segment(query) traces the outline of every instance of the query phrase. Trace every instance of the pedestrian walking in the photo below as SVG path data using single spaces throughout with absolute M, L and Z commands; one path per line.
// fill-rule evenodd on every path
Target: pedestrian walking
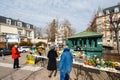
M 73 59 L 72 53 L 71 53 L 69 48 L 66 46 L 64 46 L 64 49 L 62 54 L 60 58 L 60 63 L 59 61 L 58 69 L 60 72 L 60 80 L 69 80 L 70 76 L 70 73 L 72 69 L 72 65 Z
M 13 69 L 18 68 L 20 68 L 19 64 L 19 60 L 20 54 L 18 50 L 18 44 L 17 43 L 13 45 L 15 46 L 12 47 L 12 58 L 14 61 L 13 65 Z
M 56 76 L 57 73 L 57 61 L 56 61 L 56 58 L 59 56 L 57 55 L 57 51 L 55 50 L 55 47 L 52 46 L 49 52 L 48 53 L 47 57 L 48 57 L 48 65 L 47 68 L 50 72 L 48 76 L 50 78 L 52 76 L 53 73 L 54 72 L 54 76 Z M 54 71 L 55 71 L 55 72 Z

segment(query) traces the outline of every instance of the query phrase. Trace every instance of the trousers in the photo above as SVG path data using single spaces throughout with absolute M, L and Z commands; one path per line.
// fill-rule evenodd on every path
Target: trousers
M 69 80 L 70 76 L 69 77 L 70 73 L 60 72 L 60 80 Z
M 19 66 L 19 58 L 18 58 L 14 59 L 13 69 L 14 68 L 18 68 Z

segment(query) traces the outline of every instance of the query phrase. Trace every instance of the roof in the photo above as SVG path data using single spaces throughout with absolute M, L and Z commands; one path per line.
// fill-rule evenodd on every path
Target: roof
M 33 29 L 33 25 L 19 20 L 20 19 L 16 20 L 8 17 L 0 16 L 0 23 L 5 23 L 6 25 L 6 19 L 10 19 L 11 21 L 11 25 L 19 26 L 15 23 L 20 22 L 22 23 L 22 27 L 23 27 L 27 28 L 27 24 L 31 25 L 30 26 L 30 29 Z
M 117 5 L 110 7 L 103 9 L 103 12 L 106 16 L 106 10 L 109 10 L 111 14 L 112 13 L 115 13 L 114 9 L 117 7 L 118 9 L 119 7 L 119 13 L 120 11 L 120 4 L 117 4 Z
M 96 32 L 92 32 L 85 31 L 75 34 L 74 35 L 69 37 L 68 39 L 73 38 L 79 38 L 92 37 L 97 37 L 101 36 L 102 38 L 102 34 Z
M 104 8 L 104 10 L 108 10 L 109 8 L 109 10 L 113 9 L 117 7 L 120 8 L 120 4 L 117 4 L 117 5 L 106 8 Z

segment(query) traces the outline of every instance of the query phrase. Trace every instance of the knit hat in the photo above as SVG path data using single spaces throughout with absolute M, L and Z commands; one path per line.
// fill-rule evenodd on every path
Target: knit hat
M 68 48 L 67 44 L 64 44 L 63 48 Z

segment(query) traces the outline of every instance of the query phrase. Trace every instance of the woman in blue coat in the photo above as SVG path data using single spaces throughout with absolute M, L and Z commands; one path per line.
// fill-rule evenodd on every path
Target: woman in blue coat
M 72 53 L 71 53 L 69 48 L 64 48 L 63 53 L 62 53 L 58 67 L 58 69 L 60 72 L 60 80 L 69 80 L 70 77 L 69 76 L 72 69 L 72 65 L 73 59 Z

